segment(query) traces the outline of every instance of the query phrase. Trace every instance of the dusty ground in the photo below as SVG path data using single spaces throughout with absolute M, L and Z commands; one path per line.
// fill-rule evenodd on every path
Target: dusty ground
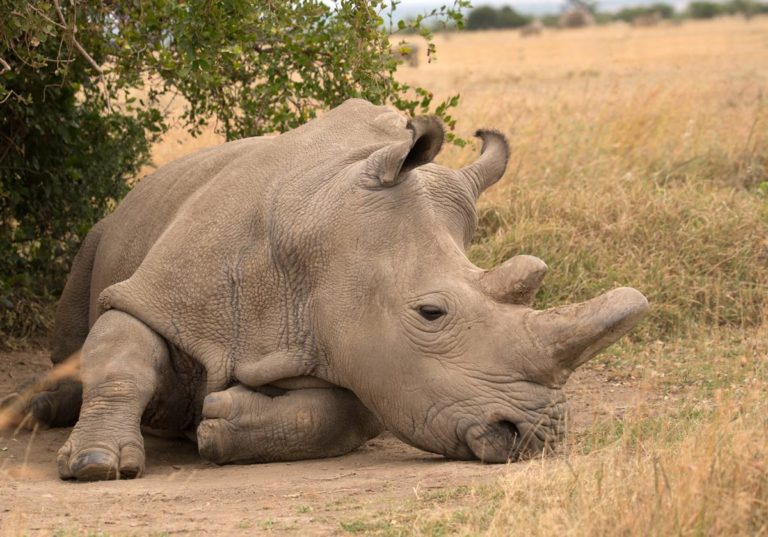
M 102 532 L 109 534 L 248 534 L 268 531 L 278 534 L 328 535 L 345 533 L 344 526 L 372 511 L 378 512 L 440 489 L 483 484 L 520 469 L 524 462 L 506 466 L 452 461 L 411 448 L 387 434 L 373 440 L 354 453 L 340 458 L 290 463 L 219 467 L 200 460 L 192 443 L 154 438 L 146 438 L 147 472 L 140 480 L 98 483 L 60 482 L 55 469 L 55 453 L 68 436 L 69 428 L 38 431 L 0 432 L 0 535 L 75 535 Z M 624 378 L 598 366 L 575 375 L 569 386 L 574 434 L 609 414 L 622 412 L 655 397 Z M 44 351 L 0 353 L 0 394 L 7 394 L 18 382 L 49 367 Z

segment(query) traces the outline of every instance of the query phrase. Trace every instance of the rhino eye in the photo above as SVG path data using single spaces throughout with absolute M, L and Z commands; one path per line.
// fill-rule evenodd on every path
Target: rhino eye
M 421 306 L 418 309 L 419 314 L 425 319 L 429 321 L 433 321 L 445 315 L 445 311 L 444 311 L 438 307 L 429 305 Z

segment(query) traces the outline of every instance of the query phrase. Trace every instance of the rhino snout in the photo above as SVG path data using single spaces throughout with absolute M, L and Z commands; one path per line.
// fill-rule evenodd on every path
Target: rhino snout
M 478 424 L 468 429 L 465 440 L 467 445 L 476 458 L 485 463 L 503 463 L 512 462 L 533 457 L 549 449 L 553 448 L 561 435 L 560 428 L 553 431 L 548 431 L 538 425 L 507 419 L 500 419 L 484 424 Z

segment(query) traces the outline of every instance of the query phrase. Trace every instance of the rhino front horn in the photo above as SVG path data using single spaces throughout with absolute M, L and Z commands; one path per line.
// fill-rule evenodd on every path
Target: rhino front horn
M 644 315 L 648 307 L 647 299 L 638 291 L 632 288 L 619 288 L 583 303 L 550 309 L 534 313 L 530 319 L 528 327 L 540 343 L 560 367 L 571 372 L 613 343 L 635 326 Z

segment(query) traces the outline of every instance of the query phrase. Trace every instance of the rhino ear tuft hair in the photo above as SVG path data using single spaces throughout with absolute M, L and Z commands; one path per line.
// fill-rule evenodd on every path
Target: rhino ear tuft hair
M 406 127 L 412 134 L 411 140 L 392 144 L 376 151 L 368 159 L 365 174 L 379 182 L 381 186 L 389 187 L 397 184 L 402 181 L 409 171 L 432 161 L 441 149 L 444 136 L 443 126 L 437 118 L 431 116 L 413 118 L 408 121 Z

